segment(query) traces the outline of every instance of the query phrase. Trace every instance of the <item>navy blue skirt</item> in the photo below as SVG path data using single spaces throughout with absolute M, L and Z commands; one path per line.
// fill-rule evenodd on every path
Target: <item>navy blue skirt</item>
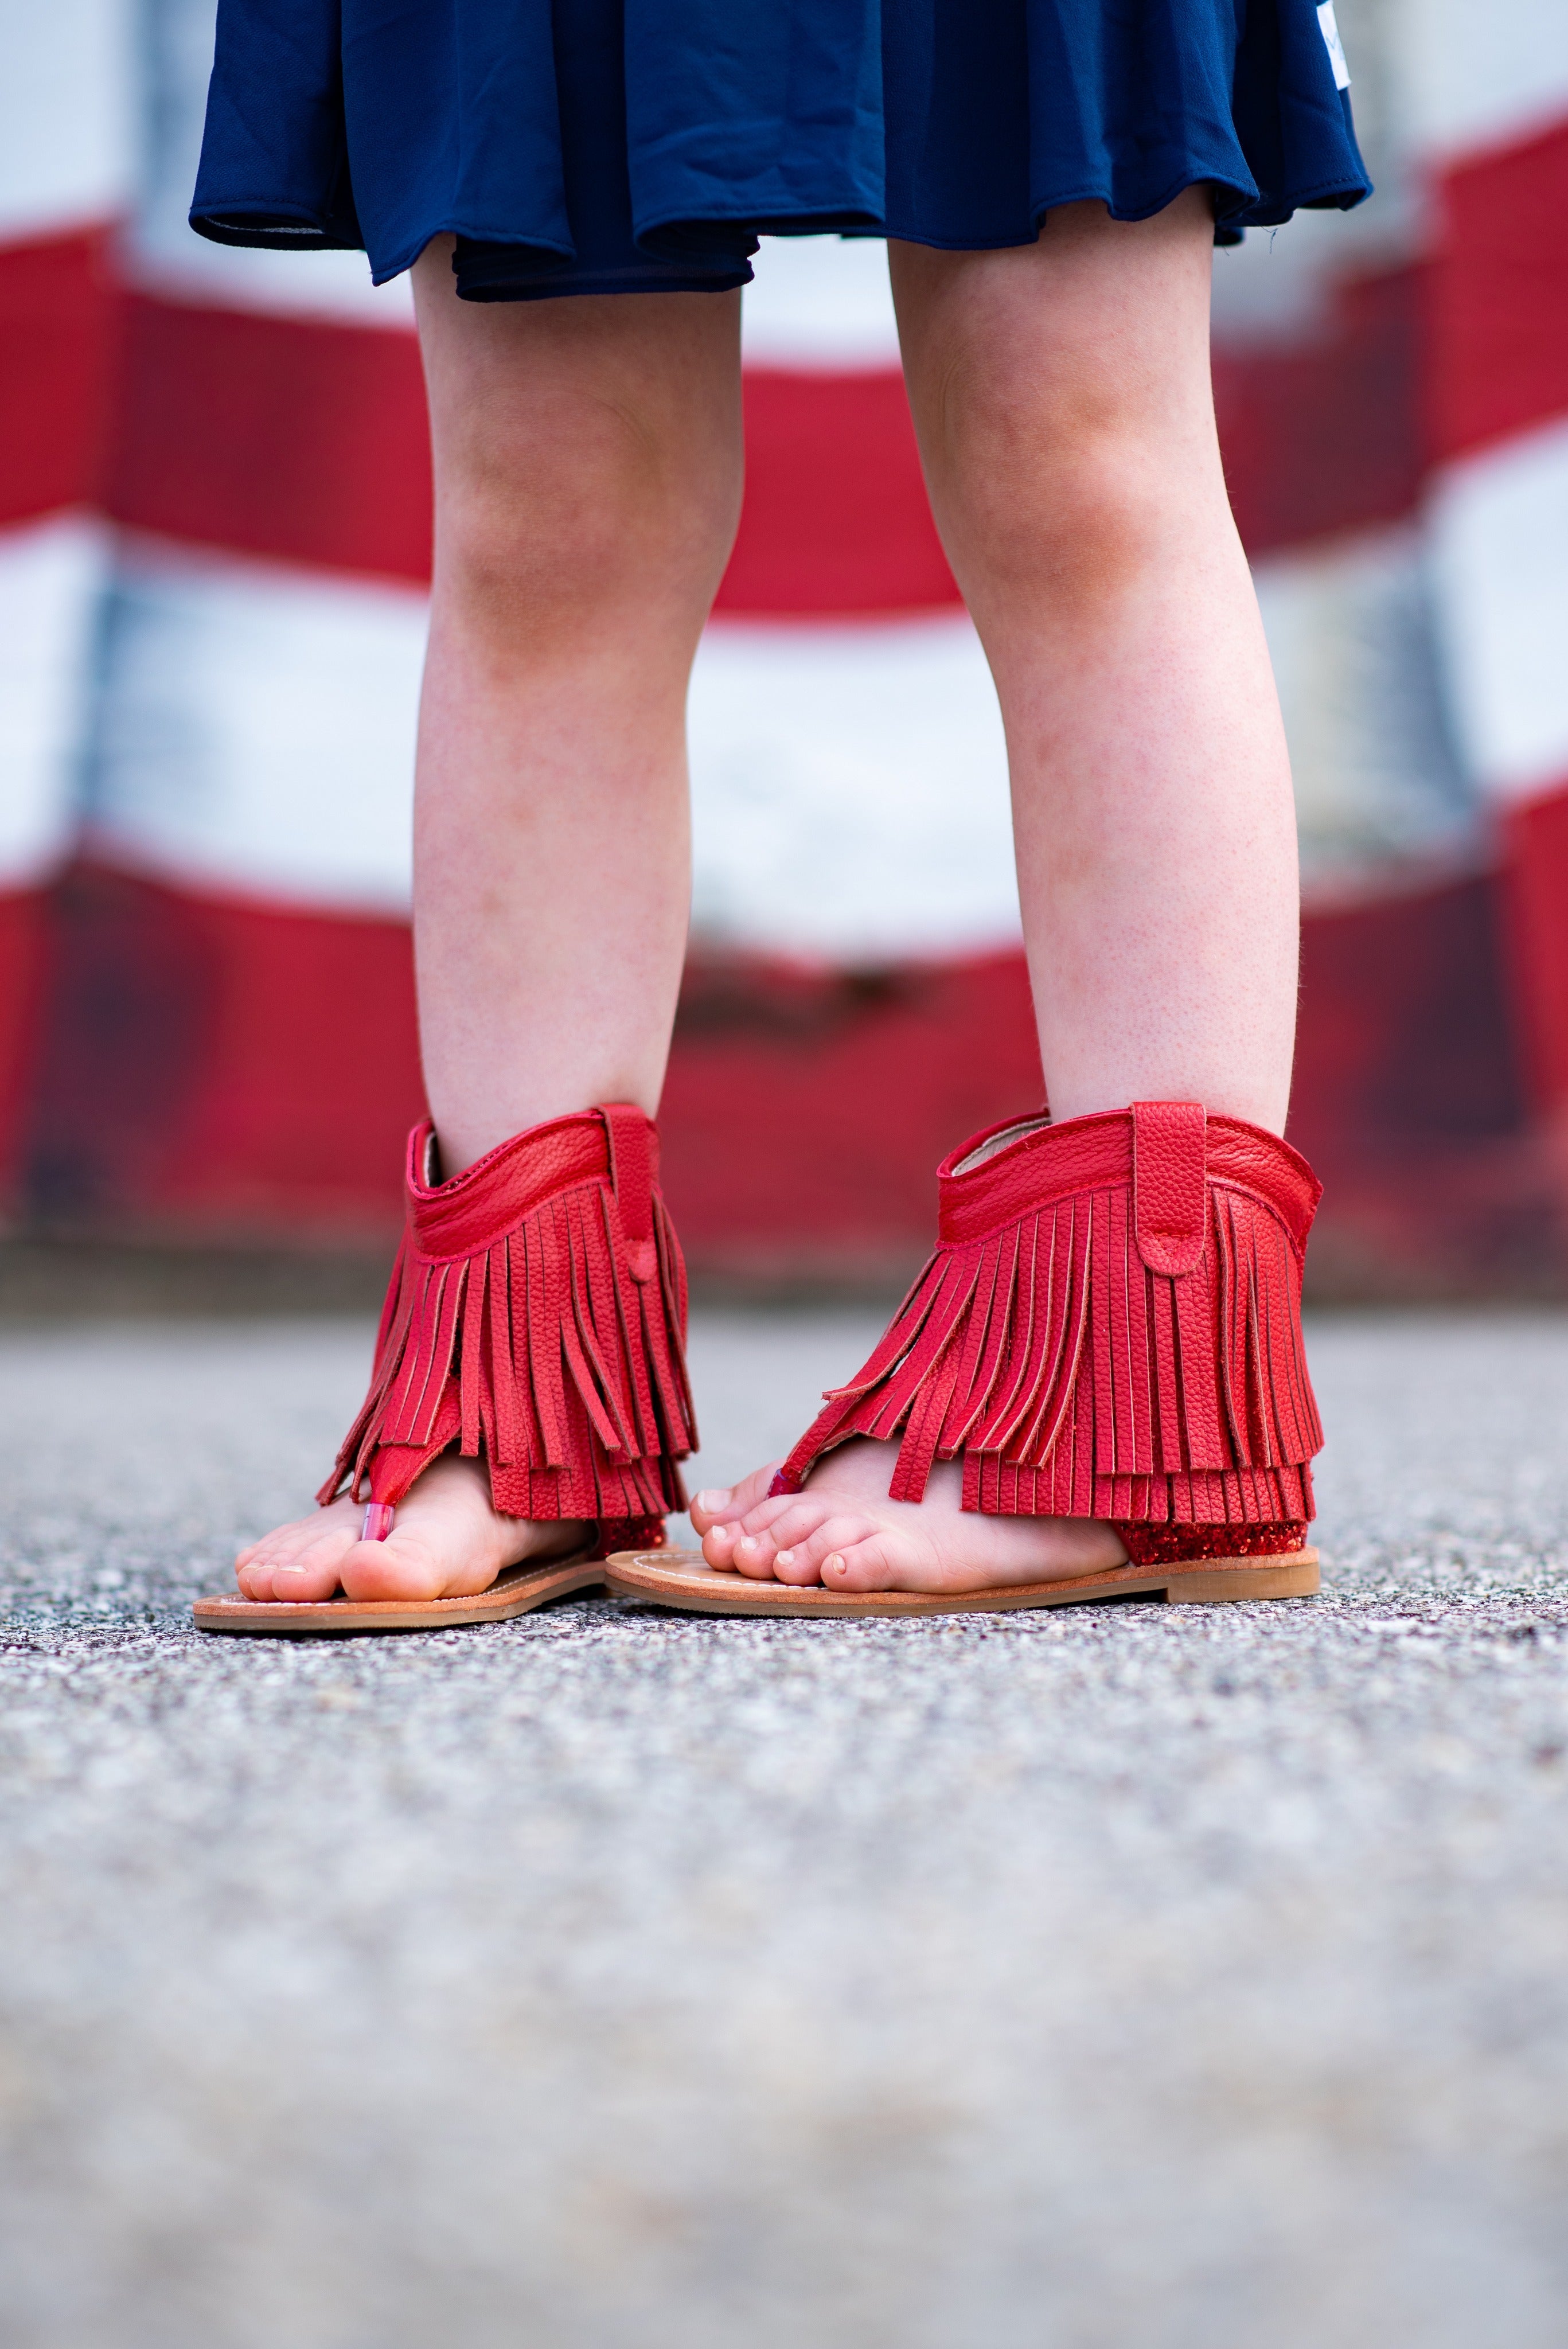
M 746 283 L 759 234 L 839 231 L 969 251 L 1032 243 L 1051 207 L 1096 198 L 1119 220 L 1148 218 L 1194 182 L 1212 188 L 1220 242 L 1309 206 L 1350 207 L 1368 193 L 1328 10 L 1309 0 L 220 0 L 216 54 L 192 226 L 221 243 L 289 248 L 366 248 L 378 283 L 407 270 L 432 234 L 455 232 L 459 293 L 481 300 L 576 293 L 729 288 Z

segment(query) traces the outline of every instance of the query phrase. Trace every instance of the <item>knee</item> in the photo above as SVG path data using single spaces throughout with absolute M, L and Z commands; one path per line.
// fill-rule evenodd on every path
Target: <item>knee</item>
M 585 406 L 539 429 L 478 425 L 447 453 L 438 481 L 437 571 L 447 593 L 460 603 L 470 624 L 507 645 L 567 639 L 632 603 L 645 611 L 660 605 L 705 612 L 722 575 L 738 516 L 740 485 L 696 470 L 673 437 L 652 429 L 634 412 Z
M 1193 454 L 1181 427 L 1102 378 L 1072 371 L 1044 384 L 977 374 L 949 388 L 944 435 L 950 531 L 961 567 L 972 576 L 976 591 L 1059 605 L 1080 613 L 1091 612 L 1127 592 L 1163 555 L 1189 492 Z

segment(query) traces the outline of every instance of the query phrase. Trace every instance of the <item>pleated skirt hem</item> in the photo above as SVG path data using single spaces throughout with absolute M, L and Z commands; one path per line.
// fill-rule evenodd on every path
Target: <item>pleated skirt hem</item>
M 275 0 L 220 0 L 216 54 L 192 226 L 216 242 L 289 250 L 366 248 L 378 284 L 400 274 L 438 233 L 453 233 L 459 293 L 472 299 L 529 299 L 575 292 L 724 289 L 746 283 L 760 235 L 885 235 L 957 253 L 1031 243 L 1052 209 L 1099 201 L 1117 221 L 1149 219 L 1195 183 L 1214 190 L 1217 242 L 1236 243 L 1248 225 L 1278 226 L 1300 208 L 1352 207 L 1370 191 L 1342 81 L 1343 60 L 1312 0 L 407 0 L 389 16 L 379 0 L 295 0 L 284 39 Z

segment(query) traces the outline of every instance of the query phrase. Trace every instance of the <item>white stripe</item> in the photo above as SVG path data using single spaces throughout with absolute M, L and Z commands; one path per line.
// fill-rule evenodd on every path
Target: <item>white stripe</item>
M 171 876 L 275 900 L 369 911 L 403 908 L 408 897 L 414 725 L 425 628 L 426 598 L 414 591 L 327 583 L 299 574 L 139 545 L 121 571 L 112 607 L 99 744 L 89 812 L 95 836 L 114 854 Z
M 14 887 L 37 879 L 61 855 L 73 833 L 96 606 L 106 564 L 102 533 L 91 523 L 67 516 L 0 533 L 0 885 Z
M 742 354 L 753 366 L 844 372 L 898 367 L 899 351 L 884 242 L 878 238 L 765 238 L 753 264 L 756 276 L 742 299 Z
M 1568 782 L 1568 421 L 1559 423 L 1453 466 L 1440 477 L 1431 503 L 1436 570 L 1450 688 L 1462 740 L 1484 790 L 1501 800 L 1527 798 Z
M 127 280 L 141 290 L 183 303 L 287 317 L 298 317 L 412 331 L 414 316 L 410 278 L 406 274 L 379 288 L 372 284 L 365 254 L 352 252 L 275 252 L 218 245 L 198 236 L 188 225 L 189 183 L 176 217 L 166 207 L 144 211 L 125 243 L 123 263 Z
M 1215 248 L 1212 271 L 1212 323 L 1216 346 L 1222 351 L 1271 342 L 1298 347 L 1332 326 L 1336 291 L 1347 278 L 1397 267 L 1421 250 L 1426 229 L 1419 190 L 1396 171 L 1385 178 L 1379 171 L 1376 200 L 1349 212 L 1302 211 L 1278 230 L 1250 230 L 1241 245 Z
M 372 284 L 364 254 L 337 251 L 295 253 L 231 247 L 210 243 L 190 229 L 187 217 L 191 185 L 185 184 L 177 217 L 163 206 L 144 212 L 125 241 L 123 264 L 126 279 L 141 290 L 184 303 L 288 317 L 302 317 L 412 331 L 414 316 L 410 278 L 406 274 L 379 288 Z
M 1377 202 L 1349 213 L 1302 212 L 1279 232 L 1253 232 L 1241 246 L 1216 249 L 1212 310 L 1216 332 L 1222 344 L 1300 336 L 1327 320 L 1335 287 L 1350 271 L 1394 267 L 1417 249 L 1424 225 L 1417 191 L 1394 157 L 1378 170 Z M 897 369 L 900 357 L 883 242 L 870 239 L 764 239 L 753 263 L 757 277 L 742 296 L 742 353 L 747 364 L 811 372 Z
M 1281 697 L 1295 783 L 1303 890 L 1318 902 L 1344 895 L 1374 893 L 1397 885 L 1401 865 L 1417 874 L 1473 861 L 1481 852 L 1482 827 L 1478 802 L 1451 738 L 1441 689 L 1428 565 L 1419 533 L 1397 527 L 1315 552 L 1269 558 L 1253 570 Z
M 1502 5 L 1479 7 L 1473 0 L 1403 0 L 1390 14 L 1397 35 L 1395 106 L 1406 139 L 1429 158 L 1461 159 L 1465 150 L 1522 140 L 1568 114 L 1568 26 L 1562 0 L 1502 0 Z
M 957 951 L 1016 937 L 1020 926 L 1012 854 L 1005 746 L 990 671 L 967 616 L 944 616 L 867 627 L 712 624 L 700 650 L 690 702 L 698 929 L 708 937 L 832 959 Z
M 132 57 L 133 0 L 19 0 L 5 11 L 0 35 L 0 240 L 16 243 L 56 233 L 116 214 L 130 198 L 135 148 L 136 77 Z
M 125 564 L 115 599 L 91 818 L 98 843 L 114 855 L 182 881 L 281 902 L 373 911 L 407 905 L 413 734 L 425 616 L 424 598 L 410 592 L 347 585 L 140 543 Z M 1017 935 L 1002 737 L 988 669 L 967 619 L 946 617 L 866 628 L 714 625 L 700 653 L 691 699 L 698 922 L 710 936 L 786 951 L 838 957 L 954 949 Z
M 968 618 L 947 615 L 870 626 L 714 622 L 699 653 L 691 697 L 696 928 L 712 941 L 828 960 L 961 953 L 1018 937 L 1004 740 L 988 668 Z M 422 596 L 140 543 L 124 566 L 114 603 L 92 821 L 100 846 L 170 877 L 275 902 L 383 912 L 407 905 L 413 735 L 426 613 Z M 1304 880 L 1316 897 L 1369 892 L 1478 853 L 1478 811 L 1445 731 L 1417 536 L 1396 530 L 1316 555 L 1271 561 L 1258 576 L 1297 773 Z

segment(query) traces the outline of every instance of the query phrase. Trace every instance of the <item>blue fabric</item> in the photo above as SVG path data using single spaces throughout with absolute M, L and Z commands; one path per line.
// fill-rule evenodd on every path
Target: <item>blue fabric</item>
M 1314 204 L 1349 207 L 1369 192 L 1345 93 L 1338 91 L 1313 0 L 220 0 L 216 56 L 192 225 L 231 244 L 367 248 L 378 283 L 406 270 L 433 233 L 454 231 L 459 292 L 472 299 L 512 299 L 569 293 L 730 287 L 747 282 L 758 235 L 840 230 L 968 251 L 1032 242 L 1052 205 L 1097 197 L 1117 219 L 1147 218 L 1194 181 L 1212 186 L 1220 242 Z

